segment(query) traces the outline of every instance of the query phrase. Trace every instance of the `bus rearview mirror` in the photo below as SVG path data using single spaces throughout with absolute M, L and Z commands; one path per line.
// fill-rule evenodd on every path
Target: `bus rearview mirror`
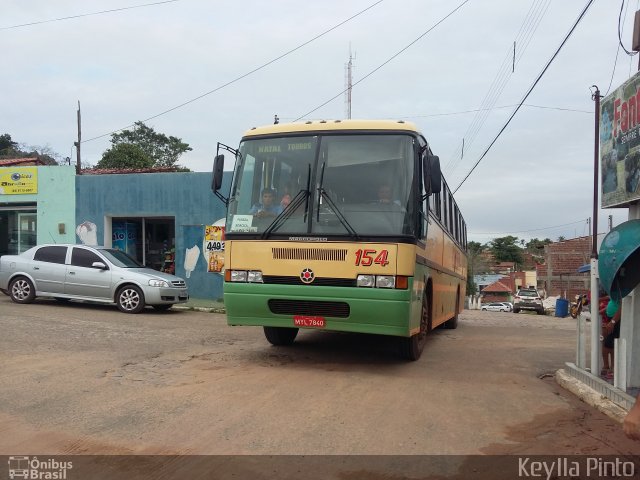
M 439 157 L 434 155 L 425 155 L 423 158 L 423 182 L 426 194 L 433 194 L 441 192 L 442 178 L 440 166 Z
M 212 183 L 211 187 L 214 192 L 216 192 L 220 189 L 222 185 L 224 164 L 224 156 L 225 155 L 221 154 L 216 156 L 214 162 Z

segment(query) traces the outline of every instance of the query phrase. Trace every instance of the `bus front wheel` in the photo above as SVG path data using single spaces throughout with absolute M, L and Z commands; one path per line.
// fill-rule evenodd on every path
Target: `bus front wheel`
M 298 333 L 298 328 L 275 327 L 271 327 L 263 326 L 265 336 L 269 342 L 273 345 L 278 346 L 292 345 Z
M 429 300 L 425 291 L 423 297 L 420 327 L 420 332 L 409 337 L 401 338 L 401 353 L 404 358 L 411 361 L 415 361 L 419 359 L 425 346 L 427 333 L 431 328 L 431 322 L 429 304 Z

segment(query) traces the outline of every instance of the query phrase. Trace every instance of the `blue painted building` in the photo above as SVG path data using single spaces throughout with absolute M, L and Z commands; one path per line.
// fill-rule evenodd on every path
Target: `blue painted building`
M 226 212 L 225 205 L 211 192 L 211 173 L 172 172 L 168 173 L 144 173 L 77 176 L 75 184 L 76 212 L 76 227 L 80 235 L 94 236 L 98 244 L 116 247 L 126 251 L 149 267 L 171 272 L 186 279 L 191 298 L 218 300 L 222 298 L 223 279 L 220 273 L 211 273 L 206 250 L 205 228 L 225 218 Z M 229 172 L 224 179 L 222 192 L 229 191 L 231 176 Z M 223 253 L 216 260 L 216 267 L 223 264 Z

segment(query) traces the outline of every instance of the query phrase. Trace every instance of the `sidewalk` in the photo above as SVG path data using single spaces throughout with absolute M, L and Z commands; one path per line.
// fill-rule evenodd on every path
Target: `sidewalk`
M 192 310 L 215 313 L 226 313 L 224 303 L 208 299 L 204 299 L 190 298 L 188 302 L 186 303 L 174 305 L 173 309 Z

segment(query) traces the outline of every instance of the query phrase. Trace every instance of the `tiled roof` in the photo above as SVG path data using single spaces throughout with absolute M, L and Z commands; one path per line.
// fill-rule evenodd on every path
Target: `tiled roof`
M 31 165 L 44 165 L 44 163 L 36 157 L 31 158 L 26 158 L 4 159 L 0 159 L 0 166 L 8 166 Z
M 507 286 L 499 280 L 481 290 L 483 294 L 484 293 L 492 293 L 511 292 L 511 288 Z
M 121 168 L 103 169 L 84 169 L 80 172 L 84 175 L 96 175 L 119 174 L 125 174 L 148 173 L 156 173 L 171 172 L 175 172 L 178 170 L 174 167 L 154 167 L 150 168 L 126 169 Z

